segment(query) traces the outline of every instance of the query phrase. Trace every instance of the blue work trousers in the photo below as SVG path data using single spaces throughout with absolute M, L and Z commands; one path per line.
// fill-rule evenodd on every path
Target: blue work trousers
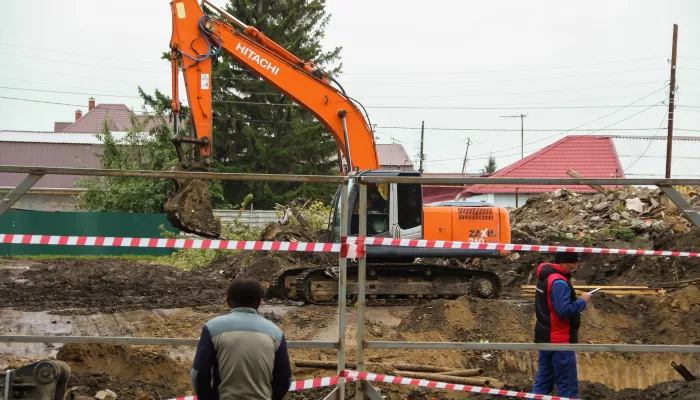
M 533 393 L 547 395 L 551 394 L 555 384 L 557 388 L 557 396 L 572 398 L 578 398 L 578 385 L 576 355 L 574 351 L 540 351 L 538 371 L 535 384 L 533 389 Z

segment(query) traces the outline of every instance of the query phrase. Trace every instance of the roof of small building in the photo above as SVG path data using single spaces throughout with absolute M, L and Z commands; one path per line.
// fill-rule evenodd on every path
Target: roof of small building
M 496 178 L 572 178 L 567 174 L 567 170 L 573 170 L 587 178 L 624 178 L 624 172 L 611 137 L 583 135 L 568 136 L 505 168 L 494 173 L 491 177 Z M 464 190 L 462 194 L 515 193 L 517 188 L 519 193 L 545 193 L 557 190 L 561 187 L 557 185 L 472 185 Z M 588 186 L 572 185 L 568 189 L 581 193 L 591 193 L 596 191 Z
M 26 131 L 0 130 L 0 142 L 33 143 L 75 144 L 90 144 L 99 145 L 103 143 L 95 134 L 86 133 L 66 132 Z M 110 132 L 116 141 L 123 139 L 127 132 Z
M 407 166 L 413 168 L 413 164 L 410 157 L 403 146 L 400 144 L 377 144 L 376 146 L 379 160 L 381 166 Z

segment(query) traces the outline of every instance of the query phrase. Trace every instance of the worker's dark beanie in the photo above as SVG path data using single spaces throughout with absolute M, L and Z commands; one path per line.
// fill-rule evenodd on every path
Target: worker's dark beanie
M 579 261 L 579 257 L 578 253 L 568 252 L 558 252 L 555 256 L 555 261 L 553 261 L 557 264 L 566 263 L 576 263 Z

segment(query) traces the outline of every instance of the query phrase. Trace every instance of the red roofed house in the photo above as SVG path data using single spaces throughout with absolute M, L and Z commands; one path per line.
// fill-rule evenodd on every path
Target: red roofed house
M 414 166 L 409 156 L 402 144 L 378 144 L 376 145 L 378 157 L 380 164 L 380 169 L 401 170 L 414 170 Z
M 567 170 L 573 170 L 587 178 L 624 178 L 624 174 L 612 137 L 574 135 L 566 137 L 511 165 L 490 176 L 494 178 L 572 178 L 567 174 Z M 562 187 L 558 185 L 485 185 L 481 184 L 471 186 L 463 190 L 459 196 L 460 200 L 485 201 L 497 206 L 514 207 L 520 206 L 532 195 L 543 193 L 553 192 Z M 594 193 L 595 190 L 587 186 L 574 185 L 565 188 L 578 193 Z
M 124 104 L 100 104 L 96 105 L 95 99 L 91 97 L 88 103 L 88 111 L 84 116 L 79 109 L 75 111 L 75 122 L 54 122 L 54 132 L 87 133 L 99 133 L 103 130 L 104 122 L 108 124 L 110 131 L 115 132 L 125 132 L 132 128 L 132 117 L 133 111 Z M 143 131 L 148 131 L 158 121 L 151 120 Z M 142 121 L 146 116 L 137 114 L 135 116 L 138 120 Z

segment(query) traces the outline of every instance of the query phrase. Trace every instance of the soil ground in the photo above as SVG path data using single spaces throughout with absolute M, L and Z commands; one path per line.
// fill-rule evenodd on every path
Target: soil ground
M 181 271 L 164 265 L 113 259 L 98 260 L 68 259 L 46 261 L 0 260 L 0 290 L 5 308 L 0 309 L 0 323 L 5 334 L 32 334 L 177 337 L 197 337 L 205 321 L 226 310 L 223 306 L 223 292 L 229 280 L 240 273 L 270 279 L 278 269 L 300 261 L 224 259 L 208 267 L 193 271 Z M 149 346 L 15 344 L 0 344 L 0 368 L 17 367 L 39 359 L 55 357 L 69 363 L 72 369 L 71 387 L 75 387 L 73 396 L 91 396 L 100 389 L 108 388 L 116 392 L 120 399 L 164 399 L 190 394 L 188 371 L 194 351 L 188 347 L 168 348 Z M 531 342 L 534 319 L 534 303 L 526 299 L 484 300 L 462 298 L 455 300 L 439 300 L 417 307 L 373 307 L 367 313 L 368 340 Z M 629 296 L 620 298 L 599 294 L 584 313 L 580 341 L 589 343 L 700 344 L 700 288 L 689 286 L 662 296 Z M 684 365 L 696 375 L 700 374 L 700 356 L 672 354 L 621 354 L 581 353 L 578 358 L 582 397 L 588 399 L 692 399 L 700 390 L 700 386 L 683 382 L 677 372 L 669 366 L 672 361 Z M 483 367 L 486 375 L 503 383 L 506 387 L 529 391 L 536 370 L 537 354 L 529 352 L 399 351 L 378 349 L 365 352 L 372 372 L 392 373 L 391 363 L 418 363 L 457 368 Z M 337 340 L 337 312 L 334 307 L 269 304 L 260 309 L 268 318 L 281 326 L 289 340 Z M 382 385 L 386 399 L 467 399 L 469 394 Z M 292 359 L 335 360 L 335 350 L 290 349 Z M 353 360 L 356 353 L 355 307 L 349 306 L 348 359 Z M 294 368 L 295 379 L 332 375 L 332 371 Z M 288 399 L 321 399 L 330 389 L 290 393 Z

